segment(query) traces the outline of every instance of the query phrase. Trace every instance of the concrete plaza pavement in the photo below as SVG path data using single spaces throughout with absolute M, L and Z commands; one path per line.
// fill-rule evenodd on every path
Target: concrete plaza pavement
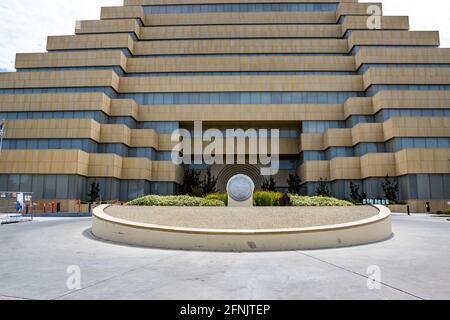
M 224 299 L 228 300 L 239 299 L 450 299 L 450 279 L 448 275 L 450 263 L 450 222 L 448 218 L 425 216 L 407 216 L 394 214 L 393 221 L 395 236 L 387 241 L 369 245 L 348 248 L 324 250 L 257 253 L 221 253 L 173 251 L 124 246 L 96 240 L 90 233 L 91 218 L 37 219 L 33 222 L 0 226 L 0 299 Z M 77 266 L 81 272 L 81 290 L 71 290 L 67 289 L 67 281 L 70 276 L 67 271 L 70 266 Z M 374 267 L 381 271 L 381 289 L 369 289 L 367 283 Z

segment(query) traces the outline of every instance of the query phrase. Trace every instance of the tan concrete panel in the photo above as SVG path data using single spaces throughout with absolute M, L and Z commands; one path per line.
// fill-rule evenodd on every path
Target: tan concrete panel
M 410 45 L 433 46 L 439 46 L 440 43 L 439 32 L 429 31 L 394 31 L 376 30 L 364 31 L 354 30 L 348 40 L 349 49 L 353 48 L 356 45 Z
M 9 120 L 5 121 L 5 139 L 90 139 L 100 143 L 120 143 L 132 147 L 146 147 L 153 148 L 160 151 L 171 151 L 175 144 L 171 142 L 171 136 L 167 134 L 159 134 L 151 129 L 130 129 L 126 126 L 121 124 L 100 124 L 91 119 L 33 119 L 31 120 Z
M 136 120 L 140 120 L 139 115 L 139 110 L 140 108 L 133 99 L 114 99 L 112 101 L 111 99 L 110 115 L 113 116 L 130 116 L 134 118 Z
M 400 137 L 450 137 L 450 117 L 394 117 L 383 123 L 362 123 L 358 124 L 352 128 L 340 129 L 329 129 L 324 133 L 305 133 L 301 135 L 300 140 L 301 150 L 316 150 L 323 151 L 330 147 L 351 147 L 363 142 L 386 142 L 393 138 Z
M 76 34 L 92 34 L 115 33 L 135 33 L 138 38 L 140 38 L 141 28 L 136 19 L 117 19 L 113 20 L 99 20 L 79 21 L 77 24 L 77 28 L 75 31 Z
M 387 47 L 383 48 L 373 47 L 362 47 L 355 56 L 356 62 L 356 67 L 359 68 L 364 63 L 389 63 L 396 64 L 400 63 L 421 64 L 429 63 L 433 64 L 437 63 L 444 64 L 450 64 L 450 48 L 420 48 L 416 47 L 412 48 L 405 47 L 401 48 L 391 48 Z
M 348 180 L 352 179 L 353 180 L 357 180 L 361 179 L 361 165 L 360 158 L 354 157 L 356 158 L 335 158 L 330 161 L 330 179 L 331 181 L 344 179 Z
M 391 153 L 374 153 L 370 154 L 367 154 L 360 158 L 361 162 L 361 178 L 363 179 L 371 177 L 384 177 L 388 175 L 392 177 L 397 176 L 395 161 L 395 154 Z
M 101 19 L 114 19 L 135 18 L 142 18 L 144 15 L 144 8 L 141 6 L 118 6 L 114 7 L 102 7 L 101 12 Z
M 323 135 L 323 145 L 325 149 L 330 146 L 347 146 L 352 143 L 352 130 L 350 129 L 328 129 Z
M 140 29 L 140 40 L 157 40 L 180 39 L 219 39 L 242 38 L 338 38 L 342 36 L 342 28 L 338 25 L 297 25 L 279 24 L 275 25 L 265 24 L 257 25 L 212 25 L 178 26 L 156 27 L 144 27 Z
M 114 154 L 89 154 L 89 167 L 88 176 L 97 177 L 113 177 L 121 180 L 122 174 L 122 170 L 123 160 L 121 157 Z
M 152 181 L 159 182 L 164 182 L 171 181 L 176 182 L 181 185 L 183 181 L 184 172 L 182 167 L 174 165 L 172 162 L 164 161 L 154 161 L 152 164 Z
M 410 117 L 406 118 L 398 117 L 394 117 L 383 123 L 384 135 L 384 140 L 386 141 L 396 137 L 450 137 L 450 117 Z
M 100 141 L 100 133 L 101 129 L 100 124 L 90 119 L 46 119 L 42 120 L 35 119 L 31 120 L 7 120 L 5 123 L 5 139 L 51 139 L 55 138 L 66 139 L 75 139 L 80 138 L 91 139 L 96 141 Z
M 450 149 L 430 149 L 406 149 L 396 153 L 395 158 L 397 169 L 397 175 L 412 174 L 420 174 L 424 173 L 429 174 L 446 174 L 450 173 L 449 158 L 450 160 Z
M 94 177 L 113 177 L 119 179 L 142 179 L 150 181 L 175 182 L 182 183 L 183 168 L 166 161 L 157 161 L 153 162 L 144 158 L 122 158 L 116 155 L 110 154 L 90 154 L 76 150 L 4 150 L 0 156 L 0 173 L 5 174 L 73 174 Z
M 143 158 L 124 158 L 122 166 L 122 174 L 121 178 L 129 180 L 141 180 L 143 179 L 148 180 L 152 180 L 152 163 L 149 159 Z
M 331 180 L 364 179 L 372 177 L 383 177 L 387 175 L 394 177 L 411 174 L 450 174 L 450 168 L 448 161 L 450 154 L 450 149 L 430 149 L 407 149 L 394 153 L 373 153 L 364 155 L 360 158 L 355 157 L 345 158 L 336 158 L 330 161 L 306 161 L 298 169 L 303 182 L 319 181 L 321 178 Z M 356 168 L 360 168 L 360 174 L 358 175 Z M 358 167 L 358 160 L 360 163 Z
M 395 108 L 402 109 L 406 108 L 435 109 L 441 109 L 450 108 L 450 91 L 446 90 L 431 91 L 420 90 L 416 91 L 408 90 L 401 91 L 382 91 L 377 93 L 373 98 L 373 113 L 377 113 L 380 109 L 391 109 Z
M 406 84 L 431 85 L 450 84 L 450 68 L 408 68 L 371 68 L 363 75 L 365 88 L 378 84 Z
M 347 99 L 347 100 L 344 104 L 344 118 L 346 119 L 352 115 L 372 115 L 373 113 L 373 103 L 372 98 L 358 97 L 354 97 Z
M 110 99 L 103 93 L 54 93 L 50 94 L 0 94 L 0 101 L 1 111 L 5 112 L 28 111 L 72 111 L 76 110 L 81 111 L 87 111 L 100 110 L 108 114 L 110 113 Z
M 123 48 L 129 49 L 129 51 L 133 53 L 135 43 L 129 34 L 90 34 L 86 35 L 58 36 L 52 36 L 48 37 L 47 46 L 47 50 L 51 51 L 52 50 L 87 49 L 100 49 Z
M 103 70 L 96 70 L 94 71 L 74 71 L 52 72 L 27 72 L 5 73 L 0 73 L 0 88 L 43 88 L 66 87 L 111 87 L 117 90 L 119 86 L 119 77 L 113 71 Z
M 73 52 L 58 52 L 36 53 L 17 54 L 16 59 L 16 68 L 42 68 L 65 67 L 104 66 L 119 66 L 126 71 L 127 62 L 127 58 L 121 51 L 113 50 L 103 50 L 105 51 Z
M 394 17 L 388 16 L 390 17 L 381 17 L 381 30 L 409 30 L 409 17 Z M 368 26 L 367 22 L 368 22 L 367 16 L 347 16 L 342 24 L 342 34 L 344 34 L 349 30 L 369 30 Z
M 362 91 L 362 76 L 270 76 L 266 77 L 254 76 L 198 76 L 192 77 L 186 76 L 184 77 L 143 77 L 121 78 L 120 87 L 120 92 L 227 92 L 239 92 L 246 91 L 250 92 L 269 91 Z
M 159 147 L 159 134 L 154 131 L 154 130 L 149 129 L 146 129 L 142 130 L 131 130 L 130 133 L 130 144 L 135 147 L 152 147 L 156 149 L 156 150 L 160 150 Z M 169 149 L 169 151 L 171 150 L 173 149 Z
M 193 121 L 197 120 L 208 121 L 246 121 L 250 122 L 259 121 L 269 122 L 278 121 L 293 121 L 297 122 L 305 120 L 343 120 L 343 116 L 342 105 L 305 105 L 301 104 L 297 105 L 282 104 L 266 105 L 260 105 L 256 104 L 250 105 L 163 105 L 139 106 L 139 121 Z
M 130 146 L 131 144 L 131 129 L 124 125 L 118 124 L 102 124 L 101 129 L 101 138 L 100 138 L 103 143 L 119 143 L 124 144 Z
M 320 179 L 329 180 L 330 178 L 330 161 L 307 161 L 299 167 L 298 172 L 300 178 L 302 182 L 316 181 L 320 181 Z
M 372 14 L 368 12 L 368 10 L 369 6 L 376 5 L 382 10 L 382 3 L 378 2 L 364 3 L 357 3 L 357 1 L 342 1 L 339 5 L 336 14 L 336 22 L 342 16 L 367 16 L 372 15 Z
M 0 156 L 0 174 L 71 174 L 86 175 L 88 171 L 89 158 L 87 154 L 81 151 L 75 150 L 3 150 Z
M 355 65 L 354 57 L 340 56 L 292 56 L 287 55 L 283 56 L 240 56 L 198 57 L 182 57 L 138 58 L 128 59 L 127 71 L 132 73 L 137 72 L 191 72 L 224 71 L 355 71 Z
M 360 123 L 355 126 L 351 129 L 352 141 L 352 146 L 362 142 L 384 142 L 383 125 L 379 123 Z
M 243 53 L 328 53 L 332 52 L 339 53 L 348 53 L 348 45 L 347 40 L 333 39 L 246 39 L 242 40 L 238 39 L 233 39 L 229 40 L 172 40 L 164 41 L 136 42 L 134 45 L 134 54 L 143 55 L 155 54 L 159 55 L 170 54 L 220 54 Z M 97 44 L 94 48 L 98 48 L 101 44 Z

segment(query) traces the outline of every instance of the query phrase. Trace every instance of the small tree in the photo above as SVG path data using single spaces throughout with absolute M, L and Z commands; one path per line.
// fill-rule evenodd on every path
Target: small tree
M 288 190 L 290 194 L 295 195 L 299 195 L 300 193 L 301 184 L 301 180 L 297 174 L 290 174 L 288 180 Z
M 197 196 L 201 195 L 202 191 L 202 183 L 200 179 L 201 174 L 199 171 L 193 170 L 186 170 L 184 174 L 184 178 L 183 182 L 182 189 L 184 195 L 193 195 Z
M 212 177 L 211 169 L 209 168 L 205 177 L 204 178 L 202 185 L 202 190 L 204 195 L 206 195 L 217 192 L 216 191 L 217 180 L 213 175 Z
M 95 202 L 99 199 L 100 195 L 100 187 L 98 183 L 94 182 L 91 184 L 91 188 L 90 191 L 88 195 L 90 202 L 90 203 L 94 203 Z
M 318 186 L 316 190 L 316 194 L 319 196 L 329 197 L 330 196 L 330 192 L 328 187 L 327 180 L 322 178 L 321 178 Z
M 399 186 L 398 182 L 394 179 L 392 179 L 387 175 L 384 180 L 382 184 L 382 188 L 385 194 L 385 196 L 389 201 L 394 203 L 397 202 L 398 198 Z
M 270 179 L 265 179 L 262 186 L 262 190 L 265 191 L 276 191 L 276 183 L 273 177 L 270 177 Z
M 357 185 L 352 182 L 350 184 L 351 195 L 351 199 L 355 201 L 357 201 L 361 203 L 363 202 L 363 200 L 367 198 L 367 196 L 364 192 L 360 193 L 360 186 Z

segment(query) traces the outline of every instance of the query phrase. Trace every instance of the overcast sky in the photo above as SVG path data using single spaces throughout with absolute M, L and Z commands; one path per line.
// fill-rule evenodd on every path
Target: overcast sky
M 105 6 L 113 6 L 122 5 L 124 0 L 5 0 L 0 0 L 0 70 L 10 70 L 14 69 L 15 52 L 44 52 L 46 47 L 46 39 L 48 35 L 64 35 L 73 34 L 76 20 L 98 19 L 100 15 L 100 7 Z M 409 15 L 412 30 L 439 30 L 441 35 L 441 42 L 443 47 L 450 47 L 450 0 L 382 0 L 385 15 Z M 365 0 L 359 2 L 372 2 Z

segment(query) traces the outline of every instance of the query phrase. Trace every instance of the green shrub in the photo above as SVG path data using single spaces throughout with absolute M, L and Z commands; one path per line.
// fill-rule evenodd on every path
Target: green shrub
M 292 196 L 291 194 L 291 202 L 292 206 L 298 207 L 303 206 L 309 206 L 313 207 L 320 206 L 352 206 L 354 205 L 350 202 L 333 198 L 328 197 L 316 196 L 312 197 L 302 196 Z
M 221 201 L 212 199 L 208 200 L 201 198 L 186 196 L 162 196 L 150 195 L 130 201 L 127 205 L 132 206 L 168 206 L 191 207 L 203 207 L 208 206 L 221 207 L 225 206 L 225 203 Z
M 256 207 L 268 207 L 279 206 L 281 205 L 281 201 L 283 197 L 283 194 L 279 192 L 263 191 L 259 192 L 255 192 L 254 195 L 254 203 Z
M 222 194 L 218 193 L 211 193 L 213 194 L 209 194 L 203 198 L 206 200 L 218 200 L 226 204 L 227 206 L 228 202 L 228 194 L 226 193 Z
M 210 200 L 204 199 L 200 206 L 203 207 L 225 207 L 226 205 L 223 201 L 217 200 L 213 200 L 215 199 Z

